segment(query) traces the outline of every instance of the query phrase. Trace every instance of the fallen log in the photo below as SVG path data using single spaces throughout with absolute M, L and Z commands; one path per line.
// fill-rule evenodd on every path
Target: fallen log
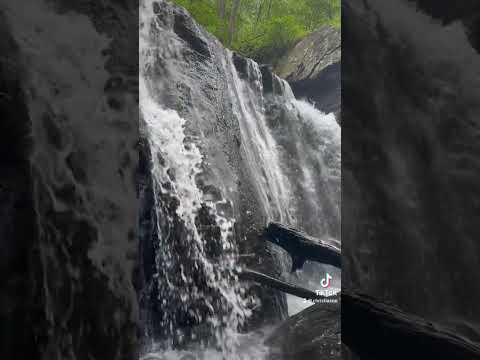
M 299 286 L 294 285 L 274 278 L 270 276 L 253 270 L 247 269 L 243 269 L 238 273 L 239 279 L 244 280 L 257 282 L 258 283 L 295 296 L 309 300 L 334 299 L 338 296 L 336 295 L 330 296 L 326 296 Z
M 289 253 L 292 259 L 292 272 L 302 268 L 306 260 L 308 260 L 331 265 L 341 269 L 341 253 L 340 244 L 333 240 L 323 240 L 315 238 L 294 229 L 278 223 L 270 223 L 265 229 L 263 233 L 264 238 L 272 243 L 281 247 Z
M 342 291 L 342 340 L 347 347 L 360 358 L 373 360 L 382 359 L 402 360 L 407 359 L 446 359 L 453 360 L 480 359 L 480 345 L 460 336 L 453 331 L 438 324 L 434 324 L 420 317 L 405 312 L 392 305 L 385 304 L 369 296 Z

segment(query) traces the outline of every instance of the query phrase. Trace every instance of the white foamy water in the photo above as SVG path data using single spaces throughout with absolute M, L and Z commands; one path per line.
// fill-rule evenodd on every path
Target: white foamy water
M 265 339 L 267 339 L 274 329 L 273 327 L 267 327 L 257 331 L 245 334 L 237 334 L 237 355 L 227 354 L 223 351 L 210 348 L 204 349 L 195 348 L 187 350 L 172 350 L 160 351 L 152 350 L 144 354 L 139 360 L 224 360 L 229 359 L 252 360 L 263 360 L 268 358 L 269 348 L 263 344 Z
M 319 203 L 322 199 L 327 198 L 334 209 L 335 216 L 340 220 L 341 188 L 341 129 L 335 118 L 334 113 L 326 114 L 318 110 L 311 104 L 307 102 L 295 99 L 290 102 L 298 112 L 299 116 L 298 133 L 302 135 L 307 130 L 311 136 L 315 138 L 314 142 L 307 145 L 303 137 L 297 139 L 297 150 L 300 155 L 301 167 L 303 173 L 304 191 L 309 195 L 304 197 L 310 204 L 312 208 L 318 209 Z M 320 189 L 315 184 L 316 177 L 321 177 L 326 185 Z M 311 234 L 317 236 L 329 236 L 328 231 L 323 228 L 323 233 Z M 318 213 L 319 217 L 323 214 Z
M 323 170 L 321 176 L 340 182 L 341 174 L 341 129 L 335 118 L 334 113 L 326 114 L 317 109 L 311 104 L 305 101 L 299 100 L 293 100 L 292 103 L 298 111 L 304 123 L 311 126 L 318 140 L 316 157 L 318 162 L 323 165 Z
M 322 201 L 330 204 L 334 215 L 340 219 L 341 209 L 341 129 L 335 118 L 334 114 L 325 114 L 306 101 L 297 100 L 293 98 L 290 103 L 299 114 L 296 134 L 302 134 L 306 130 L 316 139 L 312 144 L 304 141 L 302 135 L 296 142 L 296 147 L 301 163 L 303 190 L 306 195 L 302 197 L 312 211 L 311 217 L 318 217 L 318 233 L 311 235 L 331 237 L 327 228 L 322 228 L 320 219 L 325 217 L 325 213 L 321 210 Z M 327 271 L 334 275 L 335 289 L 341 290 L 341 272 L 331 267 L 326 267 L 316 263 L 309 263 L 309 271 L 300 273 L 301 284 L 314 291 L 321 289 L 321 279 Z M 294 315 L 314 303 L 288 295 L 287 300 L 290 315 Z M 325 185 L 320 188 L 316 183 L 317 177 L 321 177 Z M 287 278 L 293 278 L 290 274 Z
M 158 233 L 162 234 L 157 262 L 162 268 L 162 277 L 157 280 L 166 283 L 171 292 L 162 294 L 163 303 L 180 297 L 187 311 L 197 311 L 191 306 L 198 302 L 212 308 L 212 313 L 218 312 L 218 319 L 214 316 L 203 319 L 219 329 L 216 335 L 220 344 L 225 347 L 225 351 L 234 351 L 236 344 L 236 329 L 249 314 L 241 295 L 242 291 L 235 285 L 237 281 L 233 273 L 235 266 L 234 257 L 226 258 L 215 264 L 207 257 L 205 248 L 206 244 L 196 225 L 196 217 L 203 201 L 203 194 L 196 184 L 195 176 L 201 172 L 202 155 L 195 144 L 188 143 L 184 134 L 184 120 L 175 111 L 162 109 L 151 97 L 147 88 L 145 78 L 140 78 L 140 110 L 146 125 L 145 129 L 153 158 L 152 169 L 156 190 L 168 183 L 168 189 L 162 188 L 178 199 L 177 215 L 182 219 L 189 232 L 183 240 L 189 243 L 187 246 L 192 252 L 188 255 L 196 257 L 195 270 L 207 275 L 208 285 L 219 291 L 229 310 L 226 319 L 223 309 L 214 309 L 203 289 L 194 287 L 192 292 L 189 286 L 195 281 L 185 274 L 182 266 L 177 263 L 181 258 L 175 252 L 175 244 L 168 241 L 169 237 L 157 222 Z M 224 249 L 229 250 L 233 248 L 230 238 L 233 221 L 222 217 L 212 210 L 215 215 L 217 223 L 221 230 L 221 235 Z M 158 218 L 163 215 L 159 212 L 162 201 L 155 190 L 154 194 Z M 182 277 L 185 283 L 185 288 L 178 288 L 178 276 Z M 222 271 L 229 270 L 230 273 L 225 274 L 219 270 L 219 264 L 223 266 Z M 178 266 L 182 270 L 180 274 L 174 271 Z M 175 327 L 173 321 L 164 325 Z M 199 311 L 195 316 L 202 317 Z M 157 159 L 160 154 L 162 160 Z
M 242 136 L 242 149 L 246 157 L 255 186 L 269 221 L 280 221 L 286 223 L 293 223 L 294 219 L 292 204 L 292 195 L 290 191 L 290 184 L 281 169 L 281 162 L 276 143 L 266 123 L 263 96 L 262 76 L 258 64 L 247 58 L 248 81 L 241 79 L 233 62 L 233 53 L 229 52 L 224 65 L 226 71 L 232 74 L 232 83 L 227 87 L 234 102 L 233 110 L 238 119 Z
M 250 59 L 246 59 L 246 74 L 240 75 L 234 63 L 232 53 L 228 50 L 224 65 L 226 72 L 231 74 L 232 80 L 228 87 L 230 96 L 233 101 L 233 110 L 239 122 L 242 138 L 242 149 L 259 197 L 268 217 L 267 221 L 277 221 L 309 231 L 311 235 L 319 237 L 331 237 L 330 229 L 340 217 L 341 155 L 341 130 L 333 114 L 326 114 L 318 110 L 310 103 L 296 99 L 288 83 L 274 75 L 273 87 L 276 93 L 281 93 L 276 101 L 283 101 L 290 114 L 287 125 L 271 129 L 267 122 L 262 76 L 259 65 Z M 314 274 L 301 274 L 299 278 L 303 285 L 313 290 L 319 289 L 324 270 L 320 264 L 310 264 L 311 269 L 317 269 Z M 287 294 L 289 313 L 294 314 L 312 304 Z M 289 258 L 284 252 L 278 252 L 284 267 L 284 278 L 292 280 L 289 267 Z M 308 227 L 307 221 L 316 225 Z
M 155 72 L 157 53 L 163 50 L 155 43 L 155 32 L 161 31 L 152 12 L 152 1 L 143 1 L 140 13 L 141 22 L 140 39 L 140 101 L 141 127 L 150 149 L 154 196 L 157 215 L 158 250 L 156 260 L 158 272 L 159 306 L 163 315 L 162 319 L 157 319 L 169 337 L 161 344 L 156 344 L 149 358 L 168 359 L 203 359 L 228 358 L 233 360 L 252 359 L 239 350 L 241 336 L 237 332 L 250 313 L 244 295 L 246 291 L 240 285 L 236 275 L 236 251 L 232 238 L 233 219 L 219 215 L 216 210 L 216 202 L 207 199 L 195 180 L 201 172 L 203 159 L 194 137 L 185 135 L 185 121 L 177 112 L 163 107 L 156 98 L 158 91 L 151 71 Z M 210 258 L 206 244 L 213 239 L 206 238 L 198 221 L 200 211 L 206 208 L 220 231 L 220 246 L 223 251 L 219 258 Z M 213 336 L 216 342 L 212 345 L 203 345 L 203 339 L 197 339 L 195 335 L 184 334 L 182 324 L 186 315 L 201 326 L 205 325 L 206 337 Z M 191 352 L 175 350 L 174 342 L 201 342 Z M 176 218 L 180 218 L 182 230 L 180 236 Z M 173 206 L 175 213 L 171 213 Z M 190 335 L 190 339 L 183 338 Z

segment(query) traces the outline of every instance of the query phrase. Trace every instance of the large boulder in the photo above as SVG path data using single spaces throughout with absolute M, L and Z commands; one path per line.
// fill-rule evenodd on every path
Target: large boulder
M 297 98 L 305 98 L 315 103 L 316 107 L 325 112 L 333 112 L 337 114 L 340 112 L 341 96 L 341 30 L 331 26 L 325 25 L 312 33 L 300 41 L 290 50 L 286 54 L 279 62 L 274 71 L 281 77 L 286 79 L 290 84 L 294 93 Z

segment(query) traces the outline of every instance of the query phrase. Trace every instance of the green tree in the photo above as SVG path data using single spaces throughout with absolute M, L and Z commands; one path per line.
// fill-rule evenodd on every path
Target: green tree
M 175 0 L 176 3 L 186 8 L 197 21 L 227 46 L 258 61 L 272 63 L 300 38 L 315 30 L 326 23 L 339 28 L 340 24 L 341 0 Z

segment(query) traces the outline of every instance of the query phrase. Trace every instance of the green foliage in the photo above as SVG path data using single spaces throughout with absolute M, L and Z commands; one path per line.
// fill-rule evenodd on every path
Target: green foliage
M 281 56 L 286 49 L 297 40 L 304 36 L 308 33 L 296 20 L 292 15 L 273 17 L 263 22 L 255 29 L 246 29 L 245 33 L 240 33 L 233 45 L 233 48 L 246 55 L 262 62 L 272 62 L 271 59 Z
M 338 27 L 340 26 L 340 0 L 240 0 L 239 10 L 235 17 L 235 25 L 232 33 L 233 39 L 232 43 L 228 43 L 228 32 L 232 30 L 230 25 L 233 0 L 224 0 L 225 8 L 225 16 L 222 20 L 218 8 L 221 0 L 175 0 L 176 3 L 186 8 L 199 23 L 216 36 L 227 46 L 245 55 L 253 58 L 261 62 L 274 63 L 293 43 L 323 25 L 328 24 Z
M 183 7 L 188 10 L 195 20 L 203 26 L 210 32 L 217 36 L 219 36 L 217 32 L 220 27 L 221 22 L 217 15 L 216 5 L 214 0 L 204 0 L 200 1 L 192 0 L 174 0 L 175 3 Z

